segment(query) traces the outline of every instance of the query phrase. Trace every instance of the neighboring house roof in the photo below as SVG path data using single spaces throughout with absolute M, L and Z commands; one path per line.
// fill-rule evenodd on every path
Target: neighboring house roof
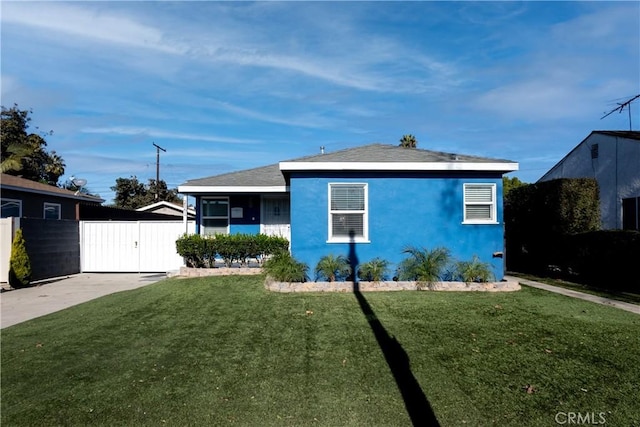
M 510 172 L 518 169 L 518 164 L 512 161 L 410 148 L 384 144 L 372 144 L 368 145 L 294 159 L 263 167 L 192 180 L 188 181 L 179 187 L 179 192 L 184 193 L 209 191 L 214 192 L 245 192 L 252 191 L 269 192 L 284 192 L 288 191 L 286 178 L 284 174 L 293 171 L 443 171 L 489 171 Z
M 147 211 L 151 212 L 162 209 L 169 209 L 181 214 L 182 216 L 183 210 L 183 205 L 170 202 L 166 201 L 161 201 L 136 209 L 136 211 L 142 212 Z M 195 209 L 192 207 L 188 207 L 186 212 L 190 215 L 195 215 Z
M 79 220 L 101 220 L 105 221 L 124 220 L 138 221 L 142 220 L 157 221 L 172 221 L 181 220 L 177 216 L 170 214 L 164 214 L 152 212 L 143 212 L 111 206 L 98 205 L 80 204 L 79 207 Z
M 1 174 L 0 181 L 0 187 L 13 190 L 25 192 L 49 195 L 66 198 L 70 198 L 75 200 L 101 204 L 105 201 L 99 197 L 78 193 L 62 188 L 47 184 L 42 183 L 11 175 L 5 174 Z
M 602 134 L 612 136 L 620 137 L 628 139 L 635 140 L 640 142 L 640 131 L 593 131 L 589 136 L 593 134 Z
M 568 158 L 583 144 L 587 141 L 594 135 L 598 134 L 603 135 L 626 139 L 640 143 L 640 131 L 612 131 L 601 130 L 597 131 L 593 131 L 570 151 L 559 161 L 550 168 L 537 182 L 546 181 L 548 176 Z

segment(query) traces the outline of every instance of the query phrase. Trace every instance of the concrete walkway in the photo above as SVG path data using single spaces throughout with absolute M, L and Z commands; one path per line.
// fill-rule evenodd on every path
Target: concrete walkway
M 512 276 L 505 276 L 505 279 L 512 281 L 516 281 L 523 285 L 529 286 L 572 297 L 592 302 L 617 308 L 631 312 L 636 314 L 640 314 L 640 305 L 632 304 L 594 295 L 554 286 Z
M 165 278 L 167 274 L 103 273 L 84 273 L 75 275 L 43 281 L 32 287 L 7 291 L 0 294 L 0 327 L 4 328 L 94 299 L 113 293 L 138 288 L 156 282 Z

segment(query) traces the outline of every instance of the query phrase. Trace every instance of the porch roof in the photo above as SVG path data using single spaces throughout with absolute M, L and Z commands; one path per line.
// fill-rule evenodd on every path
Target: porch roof
M 288 187 L 285 178 L 280 169 L 278 163 L 266 166 L 197 179 L 190 180 L 179 186 L 178 191 L 183 194 L 202 193 L 238 193 L 257 192 L 261 193 L 270 192 L 288 192 Z

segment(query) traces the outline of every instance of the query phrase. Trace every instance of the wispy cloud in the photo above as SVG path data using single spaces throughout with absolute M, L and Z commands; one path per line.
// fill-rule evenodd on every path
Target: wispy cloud
M 61 33 L 74 37 L 86 38 L 102 42 L 123 45 L 133 48 L 144 48 L 169 53 L 179 53 L 184 49 L 177 45 L 168 43 L 159 29 L 141 23 L 123 14 L 102 11 L 98 9 L 90 9 L 76 5 L 53 2 L 3 2 L 3 8 L 2 19 L 3 23 L 24 25 L 40 31 L 45 30 Z
M 203 135 L 188 133 L 182 133 L 150 128 L 119 126 L 111 127 L 87 127 L 80 130 L 84 133 L 122 135 L 141 135 L 158 138 L 210 142 L 228 143 L 239 144 L 252 144 L 259 143 L 262 141 L 255 139 L 247 139 L 227 137 L 211 135 Z

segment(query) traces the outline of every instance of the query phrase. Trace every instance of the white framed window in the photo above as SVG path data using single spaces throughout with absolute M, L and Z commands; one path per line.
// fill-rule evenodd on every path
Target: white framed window
M 44 205 L 43 214 L 43 218 L 46 219 L 51 219 L 60 220 L 61 218 L 61 205 L 59 204 L 45 202 Z
M 368 242 L 368 185 L 365 183 L 329 183 L 328 190 L 328 242 L 339 243 L 352 242 Z
M 229 230 L 229 198 L 203 198 L 201 201 L 201 224 L 202 226 L 201 235 L 228 234 Z
M 467 184 L 463 184 L 464 211 L 463 216 L 463 224 L 497 224 L 496 184 L 472 183 Z
M 18 218 L 22 216 L 22 201 L 15 199 L 10 199 L 2 198 L 0 201 L 0 218 L 16 217 Z

